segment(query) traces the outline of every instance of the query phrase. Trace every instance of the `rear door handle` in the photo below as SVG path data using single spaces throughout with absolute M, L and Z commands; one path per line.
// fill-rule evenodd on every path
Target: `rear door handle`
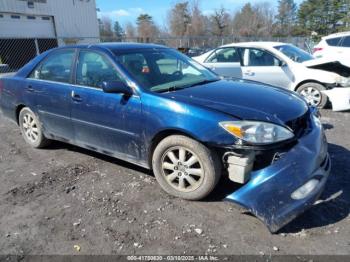
M 30 85 L 27 86 L 27 91 L 30 92 L 34 92 L 35 91 L 33 87 Z
M 79 94 L 77 94 L 73 91 L 72 90 L 71 95 L 72 100 L 76 101 L 77 102 L 81 102 L 82 100 L 82 99 Z

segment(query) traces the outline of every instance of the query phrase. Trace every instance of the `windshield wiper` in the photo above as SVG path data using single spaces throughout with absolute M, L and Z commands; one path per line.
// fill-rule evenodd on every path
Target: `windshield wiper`
M 154 91 L 158 93 L 163 93 L 176 91 L 179 90 L 187 88 L 184 86 L 171 86 L 171 87 L 158 90 Z
M 159 93 L 172 92 L 187 88 L 192 87 L 209 83 L 218 81 L 221 79 L 213 79 L 209 80 L 205 80 L 188 85 L 180 86 L 171 86 L 171 87 L 155 91 Z
M 213 79 L 209 80 L 208 79 L 198 82 L 192 84 L 185 87 L 192 87 L 196 86 L 210 83 L 219 81 L 221 79 Z

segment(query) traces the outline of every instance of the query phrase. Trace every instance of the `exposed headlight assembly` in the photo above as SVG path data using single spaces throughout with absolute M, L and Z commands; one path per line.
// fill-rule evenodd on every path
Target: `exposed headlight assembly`
M 339 76 L 338 78 L 337 76 L 336 83 L 341 86 L 346 87 L 350 86 L 350 78 L 345 77 L 341 76 Z
M 289 130 L 281 126 L 270 123 L 265 122 L 251 121 L 229 121 L 227 122 L 219 122 L 220 126 L 224 128 L 228 132 L 238 138 L 244 141 L 254 144 L 270 144 L 290 139 L 294 137 L 294 134 Z

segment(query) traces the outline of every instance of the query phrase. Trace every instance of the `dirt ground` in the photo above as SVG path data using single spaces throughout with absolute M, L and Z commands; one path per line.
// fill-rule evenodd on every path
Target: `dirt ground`
M 322 111 L 322 120 L 326 129 L 332 161 L 332 174 L 320 201 L 311 209 L 285 227 L 277 235 L 270 234 L 266 227 L 255 217 L 245 214 L 231 204 L 222 200 L 233 185 L 228 181 L 222 180 L 216 191 L 203 202 L 190 202 L 171 197 L 162 191 L 149 171 L 118 160 L 62 143 L 54 143 L 46 150 L 35 150 L 26 145 L 16 125 L 0 116 L 0 254 L 152 254 L 190 254 L 194 255 L 213 254 L 254 254 L 258 255 L 283 254 L 350 254 L 350 130 L 350 112 L 337 113 L 329 111 Z M 75 249 L 73 245 L 80 245 L 80 253 Z

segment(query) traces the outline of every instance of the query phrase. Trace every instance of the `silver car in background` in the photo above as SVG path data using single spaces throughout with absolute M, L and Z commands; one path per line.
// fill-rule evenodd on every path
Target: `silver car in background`
M 338 61 L 323 59 L 315 59 L 312 55 L 293 45 L 279 42 L 250 42 L 231 44 L 219 47 L 204 54 L 193 58 L 218 74 L 222 76 L 239 78 L 261 82 L 295 91 L 302 95 L 310 105 L 322 108 L 326 106 L 328 100 L 330 100 L 334 110 L 345 110 L 350 109 L 350 68 L 342 64 Z

